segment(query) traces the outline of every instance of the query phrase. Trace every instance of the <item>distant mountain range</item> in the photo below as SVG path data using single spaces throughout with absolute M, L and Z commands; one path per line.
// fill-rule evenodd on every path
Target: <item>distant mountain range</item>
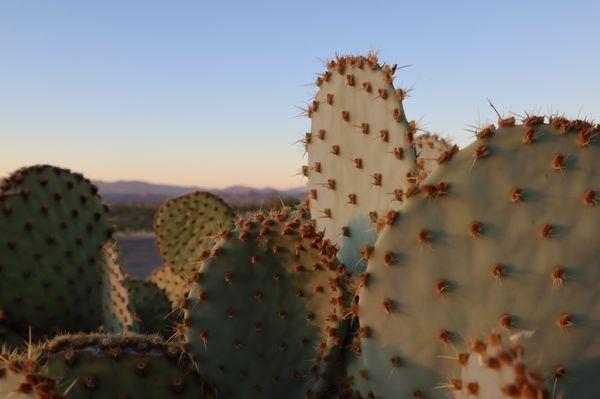
M 192 186 L 183 186 L 156 184 L 140 181 L 118 181 L 114 182 L 94 181 L 98 188 L 104 200 L 110 203 L 125 204 L 159 205 L 167 199 L 196 191 L 208 191 L 218 195 L 230 204 L 235 205 L 257 204 L 273 198 L 292 199 L 302 199 L 307 193 L 307 187 L 298 187 L 282 190 L 267 187 L 263 188 L 256 188 L 238 185 L 220 189 L 210 189 Z

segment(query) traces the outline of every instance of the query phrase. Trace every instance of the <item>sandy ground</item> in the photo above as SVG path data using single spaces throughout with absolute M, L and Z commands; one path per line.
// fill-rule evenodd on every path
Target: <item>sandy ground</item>
M 141 279 L 146 277 L 157 267 L 161 266 L 161 260 L 157 250 L 154 235 L 153 233 L 135 233 L 133 234 L 118 234 L 115 236 L 120 254 L 120 258 L 125 272 L 132 278 Z

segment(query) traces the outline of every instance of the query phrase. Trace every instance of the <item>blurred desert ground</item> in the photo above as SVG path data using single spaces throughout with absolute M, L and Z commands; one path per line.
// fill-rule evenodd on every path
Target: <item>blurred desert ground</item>
M 157 250 L 155 238 L 153 233 L 117 233 L 115 237 L 125 271 L 131 278 L 142 279 L 150 275 L 155 268 L 161 265 L 161 259 Z

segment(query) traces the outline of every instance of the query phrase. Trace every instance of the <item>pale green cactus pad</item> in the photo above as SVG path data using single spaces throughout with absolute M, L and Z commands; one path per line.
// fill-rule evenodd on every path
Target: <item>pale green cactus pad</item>
M 412 123 L 407 123 L 401 103 L 406 93 L 401 90 L 395 90 L 392 83 L 395 67 L 380 65 L 374 53 L 365 57 L 340 57 L 328 63 L 327 70 L 317 78 L 318 92 L 308 111 L 311 122 L 311 131 L 304 140 L 308 157 L 308 165 L 303 167 L 303 174 L 308 177 L 310 200 L 310 210 L 319 230 L 335 245 L 339 245 L 344 265 L 349 271 L 358 272 L 365 268 L 361 261 L 362 255 L 356 249 L 373 243 L 376 231 L 386 223 L 390 211 L 397 209 L 405 198 L 413 193 L 418 173 L 412 139 L 417 127 Z
M 370 336 L 362 341 L 362 354 L 376 395 L 382 398 L 410 397 L 415 392 L 434 398 L 444 396 L 444 392 L 435 388 L 452 370 L 456 350 L 473 338 L 498 328 L 506 331 L 529 330 L 536 333 L 529 339 L 524 361 L 549 377 L 558 366 L 564 368 L 568 377 L 557 380 L 555 392 L 570 397 L 600 397 L 600 385 L 593 376 L 600 366 L 600 295 L 600 269 L 597 262 L 600 257 L 600 209 L 597 205 L 600 188 L 600 147 L 597 140 L 599 128 L 586 122 L 555 118 L 545 125 L 543 117 L 528 116 L 519 127 L 501 120 L 502 128 L 487 127 L 479 132 L 477 141 L 455 155 L 441 160 L 441 165 L 421 186 L 419 195 L 408 200 L 395 222 L 381 232 L 367 267 L 368 282 L 360 292 L 360 325 L 370 328 Z M 399 367 L 391 367 L 391 358 L 400 358 Z

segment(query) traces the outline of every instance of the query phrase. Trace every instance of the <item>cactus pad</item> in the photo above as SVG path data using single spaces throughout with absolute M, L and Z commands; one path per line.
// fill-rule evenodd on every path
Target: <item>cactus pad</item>
M 164 265 L 154 270 L 150 276 L 149 280 L 165 292 L 171 303 L 172 309 L 180 305 L 182 299 L 187 295 L 188 289 L 188 284 L 186 280 L 174 273 L 170 267 Z
M 412 140 L 416 127 L 406 121 L 402 105 L 405 91 L 395 90 L 392 84 L 395 68 L 379 64 L 376 56 L 371 54 L 366 57 L 339 57 L 328 64 L 327 71 L 316 80 L 319 90 L 308 112 L 312 122 L 311 131 L 305 138 L 305 144 L 308 155 L 308 165 L 303 168 L 303 174 L 308 177 L 311 213 L 317 222 L 317 230 L 325 232 L 325 238 L 341 247 L 341 258 L 348 269 L 355 272 L 362 269 L 356 266 L 362 256 L 354 249 L 373 244 L 378 225 L 385 225 L 390 211 L 396 209 L 404 199 L 412 193 L 418 172 Z
M 0 309 L 3 315 L 2 323 L 8 323 L 10 328 L 27 338 L 30 325 L 35 338 L 58 331 L 91 330 L 101 325 L 101 294 L 99 288 L 101 277 L 101 266 L 97 263 L 100 248 L 112 234 L 105 216 L 106 212 L 98 196 L 96 187 L 81 175 L 51 166 L 35 166 L 18 170 L 0 184 Z
M 221 398 L 273 397 L 301 397 L 321 392 L 326 389 L 328 377 L 342 342 L 344 330 L 340 271 L 335 256 L 335 250 L 317 234 L 311 224 L 302 224 L 301 217 L 293 218 L 291 214 L 280 213 L 271 217 L 262 213 L 255 214 L 252 220 L 239 220 L 237 230 L 222 232 L 210 257 L 204 261 L 191 286 L 184 321 L 186 341 L 190 352 L 194 357 L 200 370 L 218 389 Z
M 125 398 L 132 399 L 197 398 L 209 398 L 211 390 L 202 380 L 184 352 L 176 345 L 164 343 L 160 338 L 153 336 L 126 335 L 121 336 L 85 335 L 60 336 L 36 349 L 35 354 L 45 374 L 59 381 L 61 389 L 68 389 L 68 399 L 77 399 Z
M 154 284 L 153 282 L 140 280 L 129 280 L 128 284 L 130 291 L 130 299 L 135 310 L 135 316 L 140 325 L 139 329 L 141 333 L 152 334 L 168 335 L 171 328 L 171 320 L 169 316 L 172 310 L 170 302 L 165 292 Z
M 109 333 L 117 333 L 137 331 L 138 327 L 137 323 L 134 319 L 134 314 L 129 293 L 130 286 L 128 280 L 124 277 L 122 269 L 118 258 L 118 254 L 115 243 L 111 241 L 102 248 L 102 255 L 101 259 L 103 274 L 102 300 L 103 306 L 102 311 L 104 332 Z
M 184 278 L 188 278 L 197 271 L 198 259 L 210 250 L 213 236 L 222 229 L 232 225 L 234 214 L 229 205 L 216 195 L 206 192 L 194 192 L 194 193 L 167 200 L 159 209 L 155 218 L 155 230 L 159 252 L 165 263 L 171 268 L 173 272 Z
M 525 362 L 548 376 L 557 367 L 563 367 L 569 377 L 558 380 L 555 391 L 573 397 L 600 397 L 600 387 L 593 375 L 600 362 L 600 337 L 597 333 L 600 320 L 600 270 L 597 266 L 600 244 L 600 212 L 596 193 L 600 192 L 600 147 L 596 139 L 599 128 L 586 122 L 555 118 L 545 125 L 543 117 L 529 116 L 518 126 L 499 122 L 506 127 L 482 129 L 476 142 L 443 162 L 437 170 L 424 181 L 419 194 L 405 204 L 396 222 L 381 232 L 367 268 L 368 282 L 360 292 L 360 324 L 369 328 L 370 337 L 362 340 L 362 355 L 374 381 L 371 385 L 382 398 L 408 397 L 415 392 L 439 398 L 444 394 L 434 388 L 450 371 L 455 348 L 485 332 L 499 328 L 506 331 L 525 330 L 535 331 L 524 357 Z M 390 361 L 397 356 L 400 361 L 397 367 L 392 367 Z

